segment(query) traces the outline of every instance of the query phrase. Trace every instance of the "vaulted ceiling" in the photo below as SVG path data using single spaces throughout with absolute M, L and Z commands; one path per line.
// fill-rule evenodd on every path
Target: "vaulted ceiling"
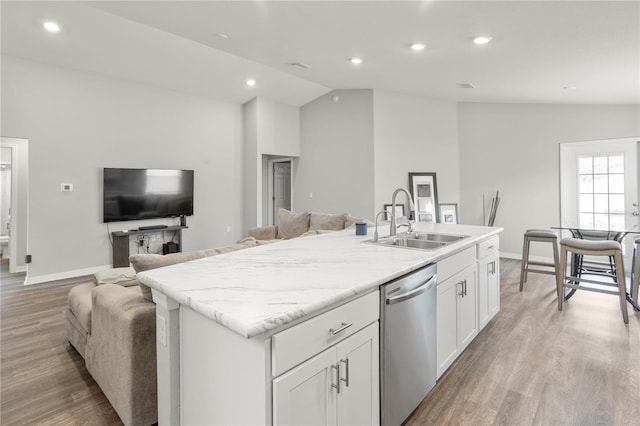
M 374 88 L 454 101 L 594 104 L 640 104 L 640 1 L 276 1 L 158 1 L 50 2 L 6 2 L 2 2 L 2 53 L 50 64 L 242 104 L 257 95 L 299 106 L 333 89 Z M 62 30 L 55 35 L 41 29 L 45 20 L 57 21 Z M 484 45 L 473 44 L 472 37 L 487 34 L 492 40 Z M 418 52 L 409 46 L 418 42 L 427 46 Z M 359 66 L 349 62 L 354 56 L 363 59 Z M 246 79 L 256 79 L 255 87 L 246 86 Z M 471 84 L 475 88 L 462 88 L 460 84 Z

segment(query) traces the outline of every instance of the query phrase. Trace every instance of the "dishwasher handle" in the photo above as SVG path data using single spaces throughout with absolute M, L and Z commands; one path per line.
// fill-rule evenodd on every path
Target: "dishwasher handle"
M 386 299 L 386 304 L 389 305 L 401 302 L 415 297 L 423 293 L 431 287 L 435 282 L 437 277 L 438 276 L 434 274 L 430 279 L 420 286 L 412 290 L 402 294 Z

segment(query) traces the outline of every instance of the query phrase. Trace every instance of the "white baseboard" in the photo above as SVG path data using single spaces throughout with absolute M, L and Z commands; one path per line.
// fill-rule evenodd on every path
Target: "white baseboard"
M 79 277 L 87 275 L 91 275 L 101 270 L 108 269 L 112 268 L 112 265 L 106 265 L 104 266 L 97 266 L 83 269 L 67 271 L 59 273 L 42 275 L 38 276 L 32 277 L 27 274 L 27 277 L 25 281 L 25 285 L 39 284 L 41 283 Z
M 533 256 L 530 255 L 528 260 L 538 262 L 554 263 L 553 257 Z M 510 253 L 500 251 L 500 257 L 508 258 L 509 259 L 522 260 L 522 253 Z
M 15 271 L 15 273 L 20 273 L 27 272 L 27 266 L 25 265 L 21 265 L 23 266 L 16 266 Z

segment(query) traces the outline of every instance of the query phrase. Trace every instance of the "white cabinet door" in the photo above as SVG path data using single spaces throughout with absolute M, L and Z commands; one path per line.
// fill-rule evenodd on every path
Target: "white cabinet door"
M 437 285 L 437 371 L 438 379 L 455 359 L 458 353 L 457 324 L 457 303 L 459 286 L 455 276 Z
M 437 377 L 440 377 L 478 333 L 477 298 L 477 265 L 473 264 L 438 285 L 437 300 Z
M 336 348 L 332 347 L 285 374 L 273 380 L 273 425 L 336 425 L 336 410 L 337 396 L 336 389 L 331 386 L 336 383 L 337 373 L 335 368 Z
M 273 425 L 379 425 L 379 334 L 378 321 L 362 330 L 277 378 L 273 380 Z
M 478 302 L 479 329 L 482 330 L 497 313 L 500 308 L 500 292 L 499 257 L 499 253 L 495 252 L 484 258 L 479 261 Z
M 379 424 L 379 349 L 378 345 L 379 335 L 378 323 L 376 322 L 337 345 L 337 361 L 340 365 L 340 393 L 338 397 L 338 425 L 374 425 Z
M 460 351 L 463 351 L 478 333 L 477 293 L 477 268 L 475 264 L 464 271 L 463 275 L 460 280 L 462 293 L 458 298 L 458 317 L 458 346 Z

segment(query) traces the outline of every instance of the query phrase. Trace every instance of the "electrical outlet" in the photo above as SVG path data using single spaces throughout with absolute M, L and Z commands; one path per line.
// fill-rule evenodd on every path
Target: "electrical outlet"
M 161 240 L 161 235 L 159 234 L 152 234 L 150 237 L 151 240 L 153 241 L 157 241 Z

